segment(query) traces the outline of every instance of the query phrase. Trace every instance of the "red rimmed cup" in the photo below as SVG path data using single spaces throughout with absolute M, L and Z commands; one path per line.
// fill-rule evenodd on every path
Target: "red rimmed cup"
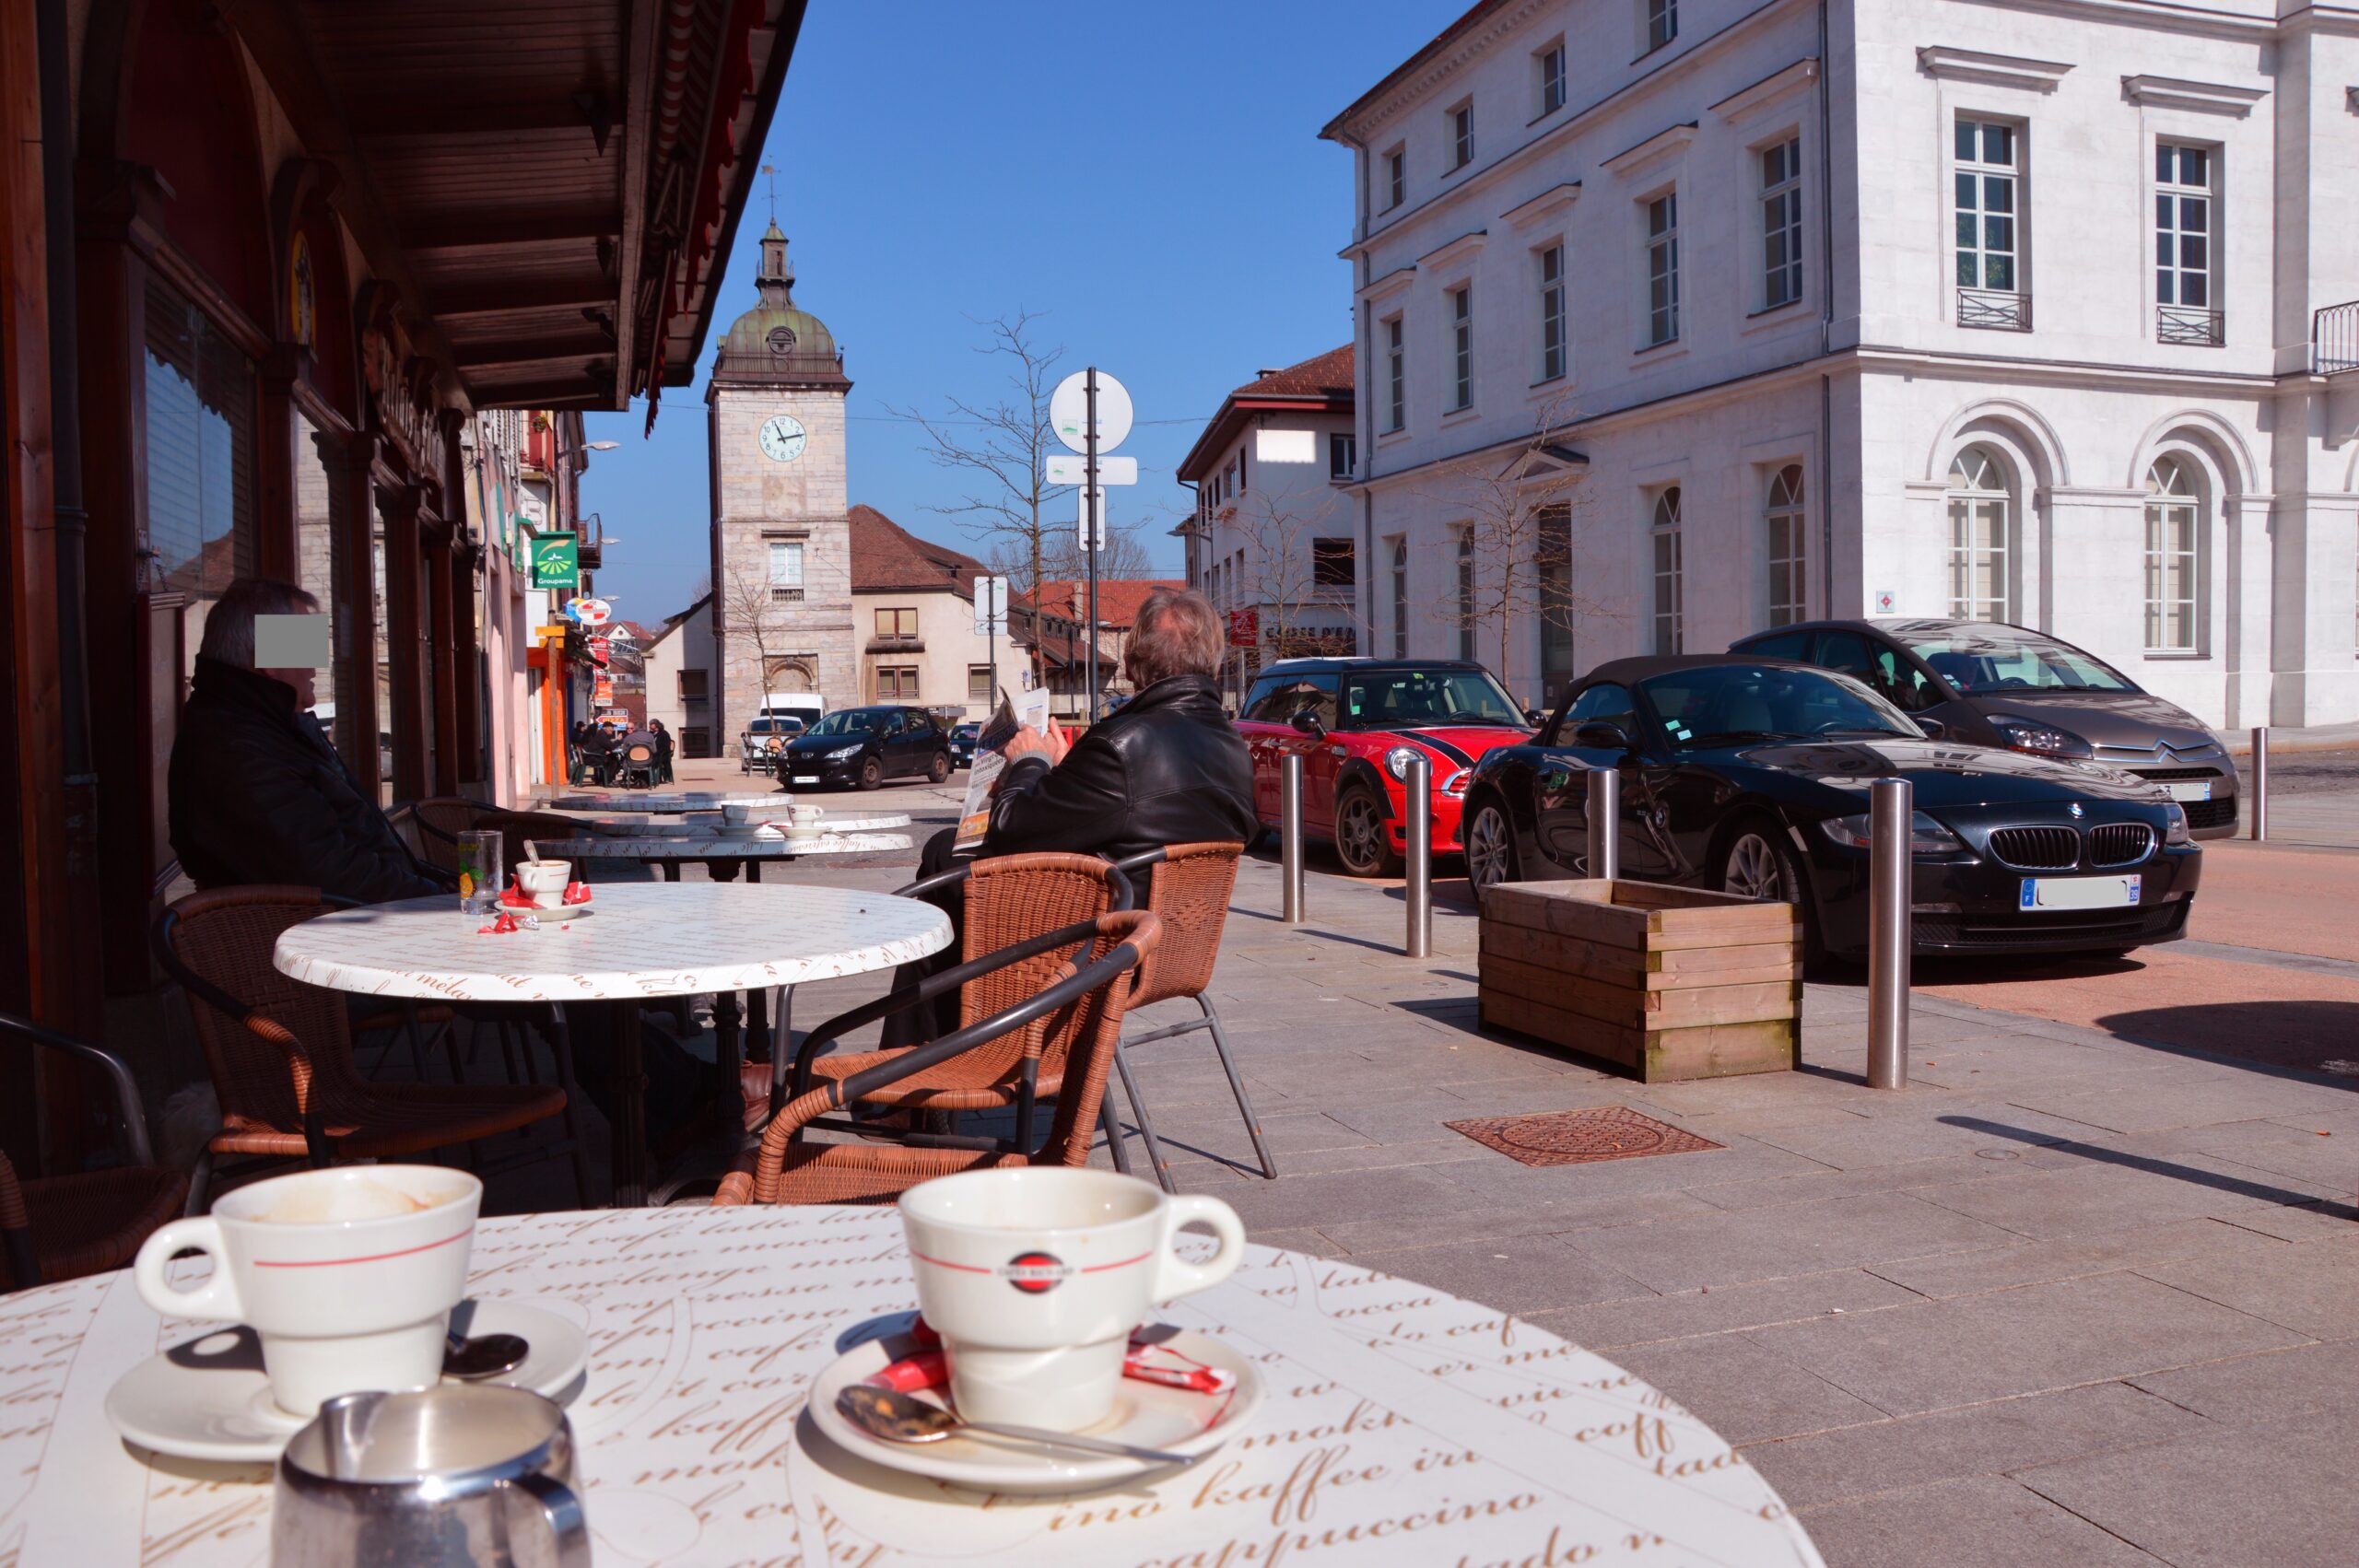
M 1155 1305 L 1217 1284 L 1232 1275 L 1244 1255 L 1245 1228 L 1230 1206 L 1202 1194 L 1169 1197 L 1151 1184 L 1112 1173 L 1058 1167 L 978 1171 L 926 1181 L 898 1199 L 924 1319 L 944 1340 L 955 1407 L 967 1419 L 1078 1432 L 1107 1418 L 1113 1407 L 1130 1335 Z M 1203 1264 L 1187 1262 L 1173 1251 L 1179 1231 L 1191 1222 L 1210 1226 L 1219 1246 Z
M 467 1173 L 430 1166 L 373 1165 L 302 1172 L 253 1184 L 222 1197 L 207 1216 L 173 1221 L 147 1238 L 134 1263 L 135 1281 L 146 1304 L 164 1316 L 238 1322 L 255 1329 L 276 1403 L 291 1414 L 308 1417 L 328 1398 L 365 1390 L 401 1391 L 432 1387 L 440 1380 L 449 1314 L 463 1297 L 483 1184 Z M 211 1279 L 191 1291 L 175 1291 L 166 1278 L 168 1260 L 187 1247 L 207 1253 L 215 1263 Z

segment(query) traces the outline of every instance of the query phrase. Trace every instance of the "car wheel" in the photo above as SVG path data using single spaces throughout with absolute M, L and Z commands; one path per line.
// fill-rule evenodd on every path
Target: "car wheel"
M 929 782 L 938 785 L 945 781 L 952 770 L 951 760 L 947 753 L 936 751 L 932 757 L 928 773 Z
M 1336 801 L 1334 839 L 1337 854 L 1348 874 L 1363 877 L 1396 876 L 1401 871 L 1401 858 L 1392 850 L 1385 814 L 1371 792 L 1361 787 L 1346 790 Z
M 1785 902 L 1798 906 L 1802 919 L 1805 963 L 1815 967 L 1824 961 L 1825 952 L 1820 936 L 1818 916 L 1800 857 L 1778 827 L 1766 817 L 1751 817 L 1740 822 L 1727 841 L 1721 856 L 1720 891 L 1741 896 Z
M 863 790 L 874 790 L 880 787 L 884 779 L 884 768 L 880 758 L 873 755 L 863 760 L 858 776 L 858 787 Z
M 1490 887 L 1519 880 L 1520 872 L 1511 825 L 1499 803 L 1486 801 L 1480 805 L 1462 838 L 1470 884 L 1478 895 Z

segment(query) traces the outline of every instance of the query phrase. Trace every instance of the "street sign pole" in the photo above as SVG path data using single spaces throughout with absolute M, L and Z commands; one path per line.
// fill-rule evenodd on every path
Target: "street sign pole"
M 1087 560 L 1088 578 L 1086 634 L 1088 643 L 1087 670 L 1089 722 L 1094 726 L 1099 715 L 1099 689 L 1097 632 L 1098 610 L 1097 583 L 1100 513 L 1104 503 L 1098 483 L 1097 379 L 1095 366 L 1086 369 L 1086 398 L 1083 544 Z

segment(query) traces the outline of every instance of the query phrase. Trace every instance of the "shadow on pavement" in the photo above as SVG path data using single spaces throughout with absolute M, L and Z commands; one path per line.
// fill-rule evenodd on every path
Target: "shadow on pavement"
M 1942 1123 L 2100 1163 L 2130 1168 L 2288 1207 L 2312 1209 L 2323 1214 L 2349 1219 L 2359 1218 L 2359 1207 L 2216 1172 L 2095 1144 L 2087 1143 L 1966 1116 L 1945 1116 L 1936 1118 Z
M 2359 1091 L 2359 1077 L 2320 1072 L 2320 1063 L 2330 1059 L 2359 1059 L 2359 1001 L 2294 999 L 2173 1006 L 2110 1013 L 2096 1019 L 2098 1026 L 2122 1038 L 2174 1053 L 2230 1059 L 2265 1072 Z

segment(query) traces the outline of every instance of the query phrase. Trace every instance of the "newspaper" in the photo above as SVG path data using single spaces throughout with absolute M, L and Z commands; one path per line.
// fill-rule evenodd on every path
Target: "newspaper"
M 1021 729 L 1029 729 L 1044 736 L 1049 732 L 1049 691 L 1044 687 L 1022 693 L 1012 700 L 1003 686 L 998 706 L 977 736 L 962 812 L 954 845 L 954 853 L 967 853 L 980 846 L 988 832 L 993 790 L 1008 765 L 1003 750 Z

